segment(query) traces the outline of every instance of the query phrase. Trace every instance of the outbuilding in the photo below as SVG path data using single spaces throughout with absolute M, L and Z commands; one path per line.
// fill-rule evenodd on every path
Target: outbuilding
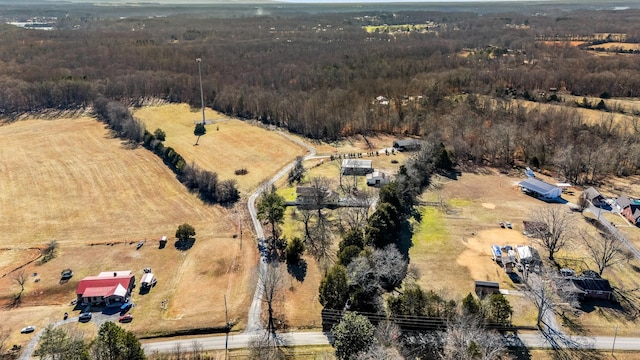
M 421 145 L 420 141 L 415 139 L 404 139 L 400 140 L 395 140 L 393 143 L 393 148 L 399 151 L 411 151 L 420 149 Z
M 359 175 L 363 176 L 367 174 L 372 173 L 374 170 L 372 166 L 372 160 L 348 159 L 343 159 L 341 167 L 341 171 L 343 175 Z
M 551 199 L 555 199 L 561 197 L 562 189 L 558 187 L 535 178 L 528 178 L 520 182 L 519 185 L 522 191 L 537 198 Z
M 485 281 L 480 281 L 476 280 L 475 283 L 475 292 L 478 297 L 482 298 L 487 295 L 500 293 L 499 287 L 499 283 L 495 282 Z
M 586 199 L 590 201 L 593 205 L 597 207 L 605 206 L 609 205 L 605 202 L 605 197 L 594 188 L 592 187 L 588 187 L 590 188 L 585 189 L 582 196 Z
M 381 171 L 377 170 L 372 173 L 366 175 L 366 179 L 368 187 L 369 186 L 381 186 L 389 183 L 390 181 L 390 176 L 385 173 Z

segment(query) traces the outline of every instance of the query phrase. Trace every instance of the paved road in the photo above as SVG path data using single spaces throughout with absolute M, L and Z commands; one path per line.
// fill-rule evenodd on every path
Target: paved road
M 278 180 L 282 177 L 288 174 L 295 164 L 295 161 L 282 168 L 273 178 L 260 186 L 249 198 L 248 203 L 248 208 L 253 224 L 257 239 L 265 239 L 263 228 L 257 217 L 257 212 L 255 204 L 257 199 L 264 190 L 268 189 Z M 258 282 L 249 311 L 245 333 L 249 334 L 254 333 L 263 328 L 260 320 L 262 297 L 263 293 L 262 288 Z M 278 131 L 278 133 L 295 143 L 305 148 L 310 152 L 305 156 L 305 160 L 316 156 L 316 149 L 288 134 Z M 267 264 L 262 255 L 258 267 L 258 279 L 266 270 Z
M 229 349 L 247 348 L 254 335 L 246 334 L 223 336 L 213 336 L 182 340 L 175 340 L 159 342 L 149 342 L 142 345 L 146 354 L 170 352 L 174 352 L 178 344 L 183 351 L 193 348 L 194 343 L 203 350 L 225 350 L 225 345 Z M 288 346 L 319 345 L 330 345 L 330 333 L 314 332 L 297 332 L 295 333 L 285 333 L 279 335 Z M 574 336 L 565 338 L 577 348 L 609 350 L 614 346 L 614 337 L 592 337 Z M 515 344 L 519 343 L 529 348 L 552 348 L 551 343 L 541 335 L 537 334 L 518 334 L 519 342 L 511 338 L 505 339 L 505 344 Z M 615 342 L 615 350 L 640 350 L 640 342 L 638 338 L 616 337 Z
M 254 334 L 243 333 L 234 335 L 224 336 L 214 336 L 183 340 L 175 340 L 159 342 L 143 343 L 143 348 L 146 354 L 151 354 L 154 352 L 174 352 L 178 344 L 183 351 L 187 351 L 193 348 L 195 343 L 203 350 L 224 350 L 225 346 L 229 349 L 248 348 L 250 341 L 254 338 Z M 299 333 L 284 333 L 278 335 L 287 346 L 320 345 L 329 345 L 329 335 L 321 332 L 301 332 Z
M 621 234 L 615 226 L 608 221 L 605 217 L 601 216 L 603 212 L 604 213 L 609 212 L 608 210 L 603 210 L 594 206 L 591 202 L 589 206 L 585 210 L 591 212 L 595 216 L 596 216 L 598 221 L 609 230 L 609 232 L 617 237 L 620 241 L 624 243 L 627 248 L 633 253 L 638 260 L 640 260 L 640 251 L 632 244 L 627 240 L 625 236 Z

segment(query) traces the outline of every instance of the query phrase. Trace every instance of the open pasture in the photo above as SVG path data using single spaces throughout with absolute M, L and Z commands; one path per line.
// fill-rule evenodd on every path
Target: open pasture
M 9 330 L 11 344 L 23 345 L 34 335 L 20 335 L 19 328 L 34 324 L 39 329 L 60 319 L 65 311 L 72 315 L 70 301 L 75 298 L 75 287 L 83 277 L 111 270 L 132 270 L 139 280 L 144 267 L 151 267 L 159 282 L 148 294 L 140 295 L 138 287 L 133 291 L 134 322 L 124 325 L 141 337 L 200 327 L 222 327 L 225 323 L 225 296 L 230 321 L 243 326 L 255 285 L 252 275 L 258 260 L 249 225 L 245 227 L 242 249 L 238 235 L 240 221 L 249 224 L 242 203 L 231 209 L 207 205 L 183 186 L 157 156 L 143 148 L 127 149 L 105 129 L 104 125 L 88 116 L 53 120 L 29 119 L 0 126 L 0 136 L 3 140 L 0 157 L 0 229 L 4 235 L 1 242 L 0 312 L 4 328 Z M 181 251 L 174 246 L 174 234 L 177 226 L 186 222 L 196 229 L 195 243 L 189 250 Z M 38 263 L 39 249 L 54 239 L 59 245 L 55 258 L 44 264 Z M 21 303 L 18 307 L 10 306 L 20 287 L 14 279 L 22 270 L 27 277 Z M 75 275 L 67 282 L 60 282 L 60 272 L 71 267 Z M 163 234 L 170 238 L 167 246 L 160 250 L 158 241 Z M 136 251 L 137 241 L 144 241 L 144 245 Z M 167 300 L 165 308 L 161 307 L 162 300 Z M 17 271 L 10 272 L 20 266 L 25 266 Z

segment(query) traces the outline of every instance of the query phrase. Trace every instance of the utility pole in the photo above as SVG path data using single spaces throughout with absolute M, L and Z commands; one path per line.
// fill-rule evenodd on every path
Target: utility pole
M 202 78 L 201 69 L 201 63 L 202 59 L 200 58 L 196 58 L 196 61 L 198 65 L 199 77 L 200 90 L 202 109 L 202 124 L 205 125 L 205 108 L 203 92 Z

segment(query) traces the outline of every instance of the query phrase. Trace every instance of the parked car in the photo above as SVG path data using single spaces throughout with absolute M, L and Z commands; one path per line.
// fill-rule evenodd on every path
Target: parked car
M 92 314 L 89 312 L 84 312 L 79 315 L 79 321 L 82 322 L 87 322 L 91 320 L 92 318 Z
M 129 302 L 125 302 L 127 303 L 122 304 L 120 308 L 121 311 L 124 312 L 128 311 L 133 305 L 133 304 Z
M 70 279 L 73 275 L 73 273 L 72 269 L 68 268 L 61 271 L 61 278 L 62 280 L 66 280 Z
M 512 229 L 512 224 L 510 222 L 506 222 L 506 226 L 508 229 Z
M 35 331 L 35 326 L 28 326 L 23 328 L 22 328 L 20 332 L 23 334 L 31 333 Z
M 126 314 L 119 317 L 119 322 L 123 323 L 130 322 L 133 320 L 133 315 L 129 314 Z
M 505 225 L 503 221 L 501 221 L 500 220 L 499 225 L 501 228 L 505 228 Z

